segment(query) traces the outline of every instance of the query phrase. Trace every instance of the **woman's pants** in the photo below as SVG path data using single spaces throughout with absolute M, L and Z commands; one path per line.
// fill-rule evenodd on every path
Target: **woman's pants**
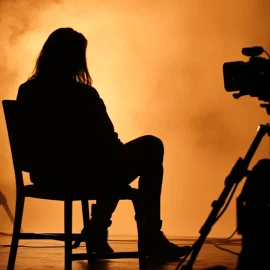
M 139 197 L 142 215 L 144 219 L 150 223 L 156 224 L 160 224 L 160 202 L 163 174 L 163 163 L 164 149 L 162 141 L 157 137 L 150 135 L 145 135 L 129 142 L 124 145 L 124 156 L 116 165 L 116 175 L 115 179 L 109 179 L 118 187 L 125 186 L 129 184 L 139 177 L 139 181 L 138 185 L 139 189 Z M 97 201 L 95 210 L 92 215 L 92 219 L 105 224 L 110 221 L 111 217 L 117 206 L 119 200 L 113 199 L 101 199 Z
M 67 164 L 59 159 L 55 166 L 55 170 L 50 166 L 50 170 L 44 169 L 33 171 L 30 174 L 31 181 L 42 188 L 53 188 L 62 192 L 63 186 L 67 191 L 74 192 L 87 192 L 88 188 L 93 189 L 92 183 L 87 182 L 90 176 L 90 180 L 98 179 L 95 185 L 104 193 L 108 192 L 112 194 L 126 187 L 139 176 L 139 197 L 140 211 L 143 219 L 155 223 L 160 221 L 160 202 L 163 174 L 163 160 L 164 150 L 162 141 L 157 137 L 150 135 L 145 135 L 129 142 L 125 144 L 123 150 L 116 160 L 112 162 L 108 167 L 105 162 L 100 175 L 93 176 L 91 171 L 77 170 L 73 176 L 70 170 L 60 168 L 70 168 Z M 119 200 L 113 199 L 109 199 L 110 195 L 107 199 L 99 199 L 96 204 L 95 211 L 92 211 L 92 219 L 97 221 L 101 224 L 109 224 L 111 217 L 117 206 Z M 67 177 L 61 176 L 61 171 L 69 173 L 69 177 L 74 181 L 66 182 Z M 82 167 L 87 169 L 87 159 L 82 161 Z

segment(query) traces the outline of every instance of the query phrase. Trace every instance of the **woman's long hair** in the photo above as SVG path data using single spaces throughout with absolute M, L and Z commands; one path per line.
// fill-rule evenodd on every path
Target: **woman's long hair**
M 60 28 L 51 33 L 44 45 L 37 59 L 35 67 L 29 80 L 36 78 L 61 79 L 66 78 L 73 78 L 77 81 L 84 84 L 88 85 L 92 85 L 92 79 L 89 73 L 87 66 L 86 56 L 87 40 L 82 34 L 68 27 L 69 28 Z

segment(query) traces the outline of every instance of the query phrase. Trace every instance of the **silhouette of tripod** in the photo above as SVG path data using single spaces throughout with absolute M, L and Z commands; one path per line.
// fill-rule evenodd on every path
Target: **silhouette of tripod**
M 244 158 L 244 160 L 240 157 L 225 180 L 225 186 L 218 200 L 212 202 L 212 206 L 213 208 L 205 223 L 201 228 L 199 232 L 200 236 L 196 242 L 192 246 L 190 254 L 184 257 L 182 261 L 181 260 L 176 269 L 179 269 L 182 264 L 189 255 L 190 255 L 190 259 L 186 265 L 183 265 L 181 269 L 186 270 L 193 270 L 193 265 L 207 236 L 210 232 L 213 226 L 224 212 L 227 207 L 221 211 L 221 209 L 226 201 L 229 195 L 231 195 L 228 201 L 227 206 L 231 199 L 237 187 L 241 180 L 249 174 L 248 167 L 263 137 L 267 134 L 270 136 L 270 128 L 269 123 L 265 125 L 260 125 L 258 128 L 258 132 Z

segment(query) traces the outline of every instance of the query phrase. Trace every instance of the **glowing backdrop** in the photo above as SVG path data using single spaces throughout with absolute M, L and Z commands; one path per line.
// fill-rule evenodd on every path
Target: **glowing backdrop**
M 269 20 L 270 2 L 266 0 L 192 0 L 175 0 L 125 1 L 121 0 L 101 1 L 92 0 L 62 1 L 46 1 L 24 0 L 13 1 L 1 0 L 0 5 L 0 91 L 1 99 L 15 99 L 19 85 L 25 81 L 32 71 L 38 53 L 50 33 L 57 28 L 69 26 L 84 34 L 88 40 L 88 66 L 96 87 L 105 102 L 110 116 L 121 139 L 125 142 L 144 134 L 152 134 L 161 138 L 165 145 L 165 170 L 162 200 L 162 214 L 165 234 L 173 236 L 197 236 L 200 228 L 210 212 L 212 201 L 218 198 L 224 186 L 224 179 L 239 156 L 244 156 L 256 132 L 257 125 L 267 121 L 266 112 L 259 107 L 259 102 L 255 98 L 245 97 L 235 101 L 223 88 L 222 64 L 227 61 L 248 60 L 241 55 L 241 48 L 256 45 L 262 45 L 266 50 L 270 50 L 269 33 Z M 63 229 L 63 204 L 55 202 L 39 202 L 30 199 L 26 201 L 23 225 L 24 230 L 59 231 Z M 7 197 L 10 208 L 14 211 L 15 199 L 15 184 L 5 124 L 1 108 L 0 132 L 1 136 L 0 167 L 0 190 Z M 136 233 L 131 203 L 123 203 L 119 205 L 114 217 L 110 233 L 123 235 Z M 228 236 L 234 231 L 236 224 L 235 199 L 225 214 L 213 230 L 211 236 Z M 0 232 L 11 232 L 12 225 L 4 209 L 0 205 Z M 82 225 L 80 204 L 75 204 L 74 227 L 75 231 L 80 231 Z M 269 141 L 264 140 L 254 160 L 269 156 Z

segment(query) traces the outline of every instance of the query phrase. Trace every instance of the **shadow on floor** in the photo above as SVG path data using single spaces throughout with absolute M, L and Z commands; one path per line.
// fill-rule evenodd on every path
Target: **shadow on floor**
M 121 264 L 121 260 L 118 260 L 118 261 L 117 265 L 114 261 L 106 260 L 100 260 L 92 263 L 90 264 L 88 268 L 88 263 L 84 261 L 79 261 L 78 263 L 80 266 L 80 270 L 114 270 L 119 269 L 119 261 Z M 173 267 L 174 270 L 176 266 L 175 263 L 177 262 L 164 263 L 164 264 L 152 262 L 149 258 L 147 263 L 149 270 L 165 270 L 172 269 L 172 265 Z M 228 268 L 220 265 L 221 266 L 214 266 L 207 268 L 204 269 L 206 270 L 228 270 Z M 123 262 L 127 267 L 127 262 Z

